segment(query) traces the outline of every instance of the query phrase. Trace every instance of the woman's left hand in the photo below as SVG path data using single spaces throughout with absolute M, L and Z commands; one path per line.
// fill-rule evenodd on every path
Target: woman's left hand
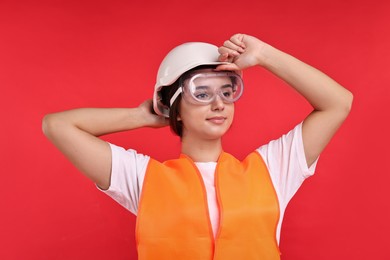
M 263 52 L 264 54 L 264 48 L 268 46 L 267 44 L 252 36 L 244 34 L 234 34 L 230 39 L 225 41 L 223 45 L 218 50 L 220 54 L 219 61 L 225 62 L 229 62 L 232 64 L 220 65 L 217 68 L 217 70 L 242 70 L 254 66 L 258 65 L 262 65 L 265 58 Z

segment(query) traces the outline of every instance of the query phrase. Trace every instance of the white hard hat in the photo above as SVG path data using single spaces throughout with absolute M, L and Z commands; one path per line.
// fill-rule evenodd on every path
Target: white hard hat
M 160 65 L 157 76 L 153 99 L 153 110 L 159 115 L 169 117 L 169 108 L 161 103 L 159 92 L 163 86 L 168 86 L 172 84 L 184 73 L 200 65 L 214 65 L 227 64 L 227 62 L 219 62 L 218 60 L 219 56 L 218 47 L 209 43 L 199 42 L 189 42 L 180 45 L 171 50 L 166 56 Z

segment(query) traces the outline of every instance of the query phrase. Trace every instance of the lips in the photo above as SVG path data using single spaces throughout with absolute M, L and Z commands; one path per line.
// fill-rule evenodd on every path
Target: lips
M 211 117 L 206 119 L 206 120 L 215 124 L 223 124 L 225 122 L 226 118 L 227 117 L 219 116 L 214 116 L 216 117 Z

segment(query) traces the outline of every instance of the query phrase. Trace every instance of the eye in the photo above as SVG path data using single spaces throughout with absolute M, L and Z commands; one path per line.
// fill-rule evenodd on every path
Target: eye
M 200 100 L 205 100 L 209 99 L 209 95 L 207 93 L 203 92 L 204 93 L 195 93 L 195 97 Z
M 210 100 L 212 98 L 213 94 L 211 91 L 210 87 L 206 86 L 197 86 L 196 89 L 193 94 L 194 97 L 199 100 Z
M 222 92 L 223 96 L 229 99 L 233 98 L 235 91 L 232 86 L 228 86 L 230 87 L 226 87 L 222 88 Z
M 233 95 L 232 91 L 224 91 L 223 94 L 225 97 L 231 97 Z

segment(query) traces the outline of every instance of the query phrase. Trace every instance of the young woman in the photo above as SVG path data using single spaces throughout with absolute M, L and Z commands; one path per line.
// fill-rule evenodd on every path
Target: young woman
M 312 67 L 252 36 L 236 33 L 220 47 L 205 43 L 187 43 L 174 48 L 164 59 L 159 70 L 153 101 L 146 101 L 136 108 L 90 109 L 76 109 L 48 115 L 43 119 L 43 132 L 69 159 L 75 166 L 109 195 L 137 216 L 136 236 L 139 259 L 280 259 L 278 246 L 282 219 L 288 202 L 305 179 L 313 174 L 318 157 L 347 116 L 352 105 L 352 94 L 326 75 Z M 221 139 L 231 125 L 234 115 L 234 102 L 239 99 L 243 91 L 241 71 L 251 66 L 260 66 L 270 71 L 300 93 L 313 107 L 313 111 L 289 133 L 253 151 L 241 162 L 223 151 Z M 143 127 L 163 127 L 168 125 L 181 139 L 181 158 L 161 163 L 145 155 L 110 144 L 97 137 L 101 135 Z

